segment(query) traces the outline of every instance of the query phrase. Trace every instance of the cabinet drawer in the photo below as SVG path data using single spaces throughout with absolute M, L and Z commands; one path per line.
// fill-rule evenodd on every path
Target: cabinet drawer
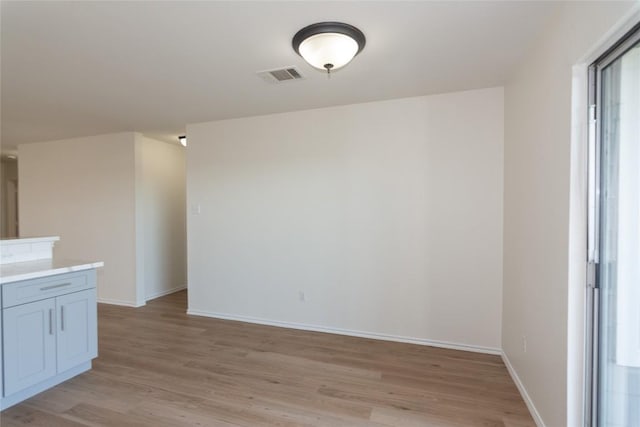
M 96 286 L 96 275 L 95 270 L 86 270 L 77 272 L 63 274 L 41 278 L 10 283 L 2 285 L 2 307 L 5 308 L 66 294 L 72 292 L 93 288 Z

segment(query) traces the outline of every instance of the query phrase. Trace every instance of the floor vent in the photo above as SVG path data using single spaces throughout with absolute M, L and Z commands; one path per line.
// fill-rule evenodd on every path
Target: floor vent
M 290 81 L 299 80 L 304 78 L 297 68 L 292 66 L 284 68 L 261 71 L 257 73 L 261 78 L 270 83 L 278 83 Z

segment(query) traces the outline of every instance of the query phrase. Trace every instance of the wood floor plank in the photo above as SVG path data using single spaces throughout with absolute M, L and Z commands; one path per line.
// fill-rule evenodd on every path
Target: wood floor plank
M 251 324 L 186 315 L 186 290 L 154 300 L 139 309 L 99 304 L 99 358 L 94 361 L 92 370 L 2 412 L 0 419 L 1 426 L 142 426 L 146 427 L 175 426 L 322 426 L 465 427 L 469 426 L 530 427 L 536 426 L 499 356 Z
M 139 415 L 129 412 L 123 413 L 103 407 L 85 403 L 79 403 L 64 413 L 71 418 L 85 423 L 91 426 L 97 426 L 120 427 L 124 426 L 131 427 L 145 427 L 149 425 L 149 418 L 143 415 Z M 185 424 L 161 416 L 154 417 L 158 426 L 169 427 L 179 427 Z
M 35 408 L 28 404 L 22 404 L 2 412 L 2 416 L 0 422 L 3 427 L 26 426 L 24 425 L 33 426 L 62 427 L 87 427 L 89 424 L 78 422 L 65 417 L 64 414 L 57 415 L 53 413 Z

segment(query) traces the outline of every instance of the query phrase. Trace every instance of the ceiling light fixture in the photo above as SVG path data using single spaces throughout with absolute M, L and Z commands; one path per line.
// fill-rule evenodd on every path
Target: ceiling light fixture
M 179 136 L 178 139 L 180 143 L 183 147 L 186 147 L 187 145 L 187 140 L 186 136 L 182 135 L 184 136 Z
M 338 22 L 321 22 L 307 26 L 296 33 L 292 41 L 293 49 L 312 66 L 318 69 L 325 70 L 329 74 L 332 70 L 336 70 L 348 64 L 356 55 L 362 51 L 366 43 L 366 39 L 363 33 L 357 28 L 349 24 Z

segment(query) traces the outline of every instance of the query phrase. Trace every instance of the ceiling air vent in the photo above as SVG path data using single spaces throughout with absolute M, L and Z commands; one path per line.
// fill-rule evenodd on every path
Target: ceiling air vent
M 270 83 L 278 83 L 297 80 L 304 78 L 297 68 L 292 66 L 293 67 L 288 67 L 279 69 L 267 70 L 258 72 L 257 74 L 266 81 Z

